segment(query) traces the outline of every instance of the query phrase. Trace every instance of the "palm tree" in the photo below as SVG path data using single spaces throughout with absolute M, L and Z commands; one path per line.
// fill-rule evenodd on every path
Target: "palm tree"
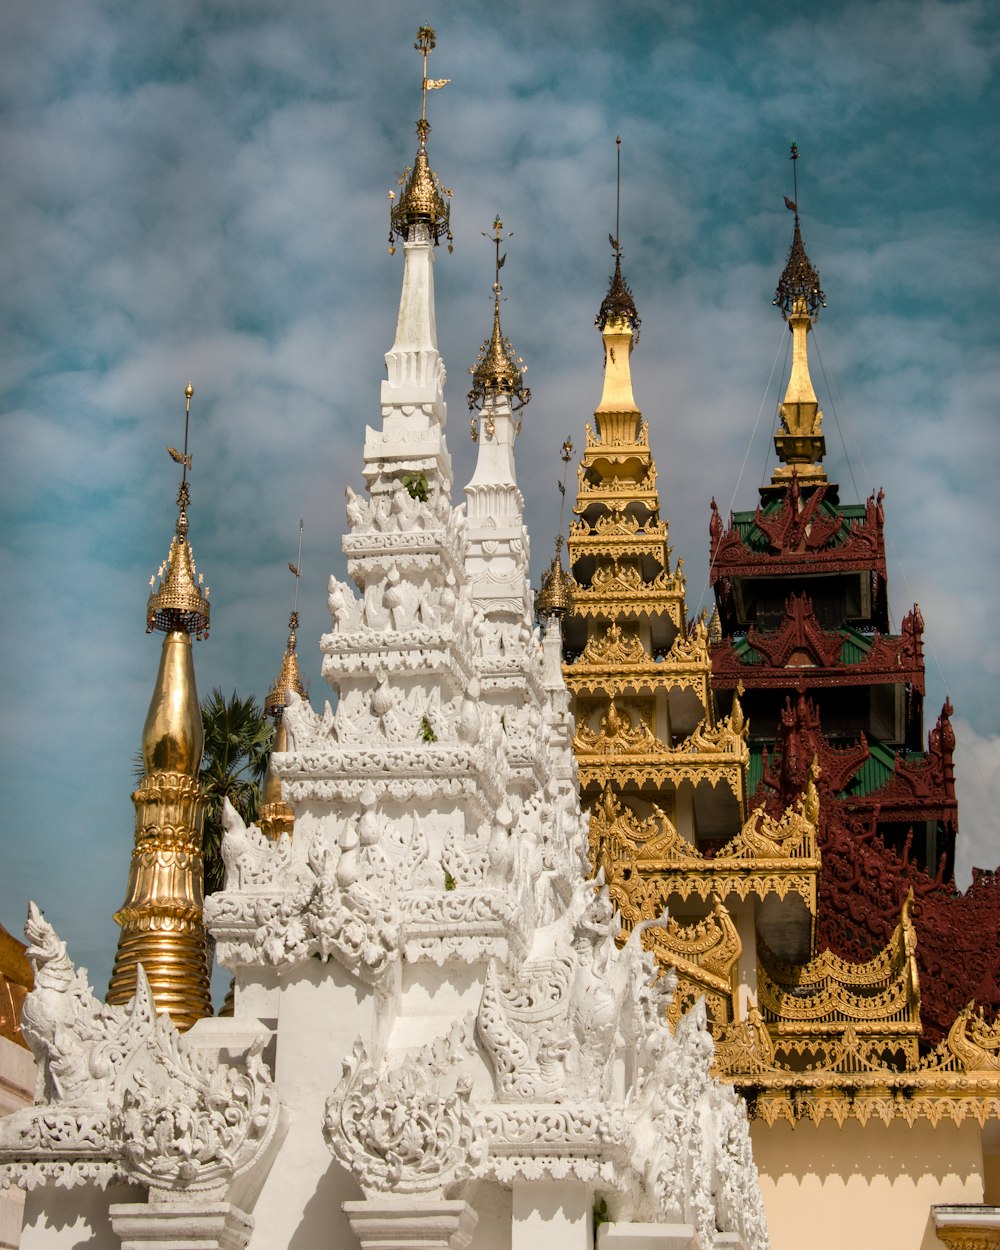
M 256 821 L 262 782 L 267 768 L 274 727 L 254 697 L 242 698 L 235 692 L 227 699 L 218 687 L 202 701 L 201 708 L 204 730 L 204 748 L 200 776 L 205 794 L 208 798 L 203 838 L 205 896 L 224 888 L 224 870 L 221 851 L 223 831 L 221 820 L 223 801 L 227 797 L 247 824 Z

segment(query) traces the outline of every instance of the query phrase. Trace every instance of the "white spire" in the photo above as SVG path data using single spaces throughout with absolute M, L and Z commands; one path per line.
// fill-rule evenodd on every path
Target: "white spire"
M 437 347 L 433 269 L 432 241 L 427 226 L 412 226 L 404 243 L 404 272 L 395 339 L 385 357 L 388 375 L 381 388 L 382 430 L 367 427 L 365 446 L 365 475 L 374 493 L 381 493 L 379 483 L 408 473 L 425 475 L 430 482 L 435 476 L 442 491 L 449 492 L 452 482 L 451 460 L 445 443 L 446 405 L 444 401 L 445 368 Z

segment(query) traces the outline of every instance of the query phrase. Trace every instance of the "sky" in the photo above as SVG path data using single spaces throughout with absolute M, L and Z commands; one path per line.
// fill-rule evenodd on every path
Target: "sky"
M 465 373 L 490 327 L 493 247 L 481 237 L 498 213 L 509 231 L 502 323 L 527 365 L 532 397 L 517 448 L 537 585 L 558 525 L 559 444 L 569 435 L 578 450 L 601 389 L 602 351 L 593 322 L 612 270 L 608 234 L 615 229 L 615 135 L 622 135 L 621 245 L 643 325 L 632 363 L 636 399 L 647 417 L 675 555 L 684 555 L 691 612 L 706 602 L 709 506 L 751 508 L 775 460 L 770 438 L 787 371 L 788 332 L 770 301 L 791 240 L 789 143 L 798 143 L 798 197 L 806 246 L 829 300 L 810 338 L 813 377 L 825 415 L 828 471 L 849 503 L 884 487 L 893 622 L 919 601 L 926 624 L 928 729 L 947 692 L 957 708 L 961 878 L 1000 861 L 1000 660 L 998 582 L 998 161 L 1000 10 L 988 0 L 837 0 L 821 6 L 716 0 L 453 3 L 341 5 L 319 0 L 174 0 L 135 5 L 94 0 L 7 0 L 0 18 L 0 411 L 3 465 L 0 764 L 0 923 L 19 933 L 29 896 L 38 901 L 102 993 L 111 968 L 133 834 L 132 767 L 158 662 L 160 638 L 143 632 L 148 579 L 166 555 L 175 517 L 176 470 L 164 447 L 183 443 L 183 386 L 193 381 L 191 543 L 212 594 L 212 637 L 195 645 L 199 690 L 264 694 L 281 665 L 299 522 L 303 518 L 300 657 L 317 708 L 325 697 L 318 663 L 328 574 L 343 576 L 344 485 L 360 488 L 364 425 L 379 422 L 379 389 L 398 304 L 403 255 L 388 255 L 388 191 L 415 153 L 421 67 L 412 42 L 422 21 L 438 32 L 428 74 L 452 81 L 429 97 L 431 165 L 453 193 L 454 254 L 436 253 L 437 328 L 445 367 L 457 498 L 472 472 Z

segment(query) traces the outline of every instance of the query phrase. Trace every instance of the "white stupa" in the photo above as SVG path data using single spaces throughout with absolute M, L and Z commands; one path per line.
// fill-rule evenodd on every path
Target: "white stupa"
M 711 1077 L 712 1042 L 698 1007 L 671 1034 L 664 1011 L 672 987 L 642 951 L 640 931 L 622 948 L 606 890 L 586 878 L 587 819 L 580 813 L 556 618 L 542 639 L 533 624 L 527 541 L 513 465 L 522 369 L 500 332 L 498 264 L 494 331 L 473 374 L 478 460 L 464 506 L 455 509 L 434 311 L 434 244 L 448 229 L 448 205 L 429 167 L 423 118 L 416 160 L 392 216 L 405 256 L 402 297 L 378 424 L 365 432 L 363 494 L 348 490 L 347 583 L 329 580 L 331 631 L 322 638 L 323 672 L 339 699 L 320 714 L 291 691 L 284 714 L 288 749 L 272 761 L 295 815 L 294 834 L 273 841 L 228 813 L 226 888 L 205 906 L 219 959 L 236 977 L 233 1019 L 201 1019 L 184 1035 L 154 1009 L 143 974 L 128 1007 L 100 1004 L 37 909 L 27 925 L 36 978 L 23 1025 L 41 1070 L 36 1104 L 0 1122 L 0 1178 L 28 1188 L 24 1248 L 201 1247 L 295 1250 L 441 1248 L 484 1250 L 587 1250 L 595 1244 L 608 1250 L 768 1246 L 743 1103 Z

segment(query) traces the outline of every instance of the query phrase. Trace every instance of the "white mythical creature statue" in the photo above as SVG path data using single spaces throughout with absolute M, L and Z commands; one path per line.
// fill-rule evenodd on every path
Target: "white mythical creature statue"
M 23 1031 L 38 1064 L 37 1104 L 0 1120 L 0 1181 L 30 1188 L 52 1179 L 62 1186 L 119 1180 L 149 1188 L 151 1199 L 168 1202 L 180 1195 L 193 1204 L 245 1197 L 251 1175 L 266 1166 L 279 1135 L 280 1111 L 271 1078 L 260 1057 L 267 1036 L 253 1038 L 240 1061 L 230 1063 L 203 1051 L 179 1033 L 166 1013 L 157 1015 L 143 967 L 138 967 L 135 997 L 125 1006 L 110 1006 L 95 999 L 84 969 L 75 969 L 55 931 L 32 902 L 25 928 L 36 984 L 24 1003 Z

